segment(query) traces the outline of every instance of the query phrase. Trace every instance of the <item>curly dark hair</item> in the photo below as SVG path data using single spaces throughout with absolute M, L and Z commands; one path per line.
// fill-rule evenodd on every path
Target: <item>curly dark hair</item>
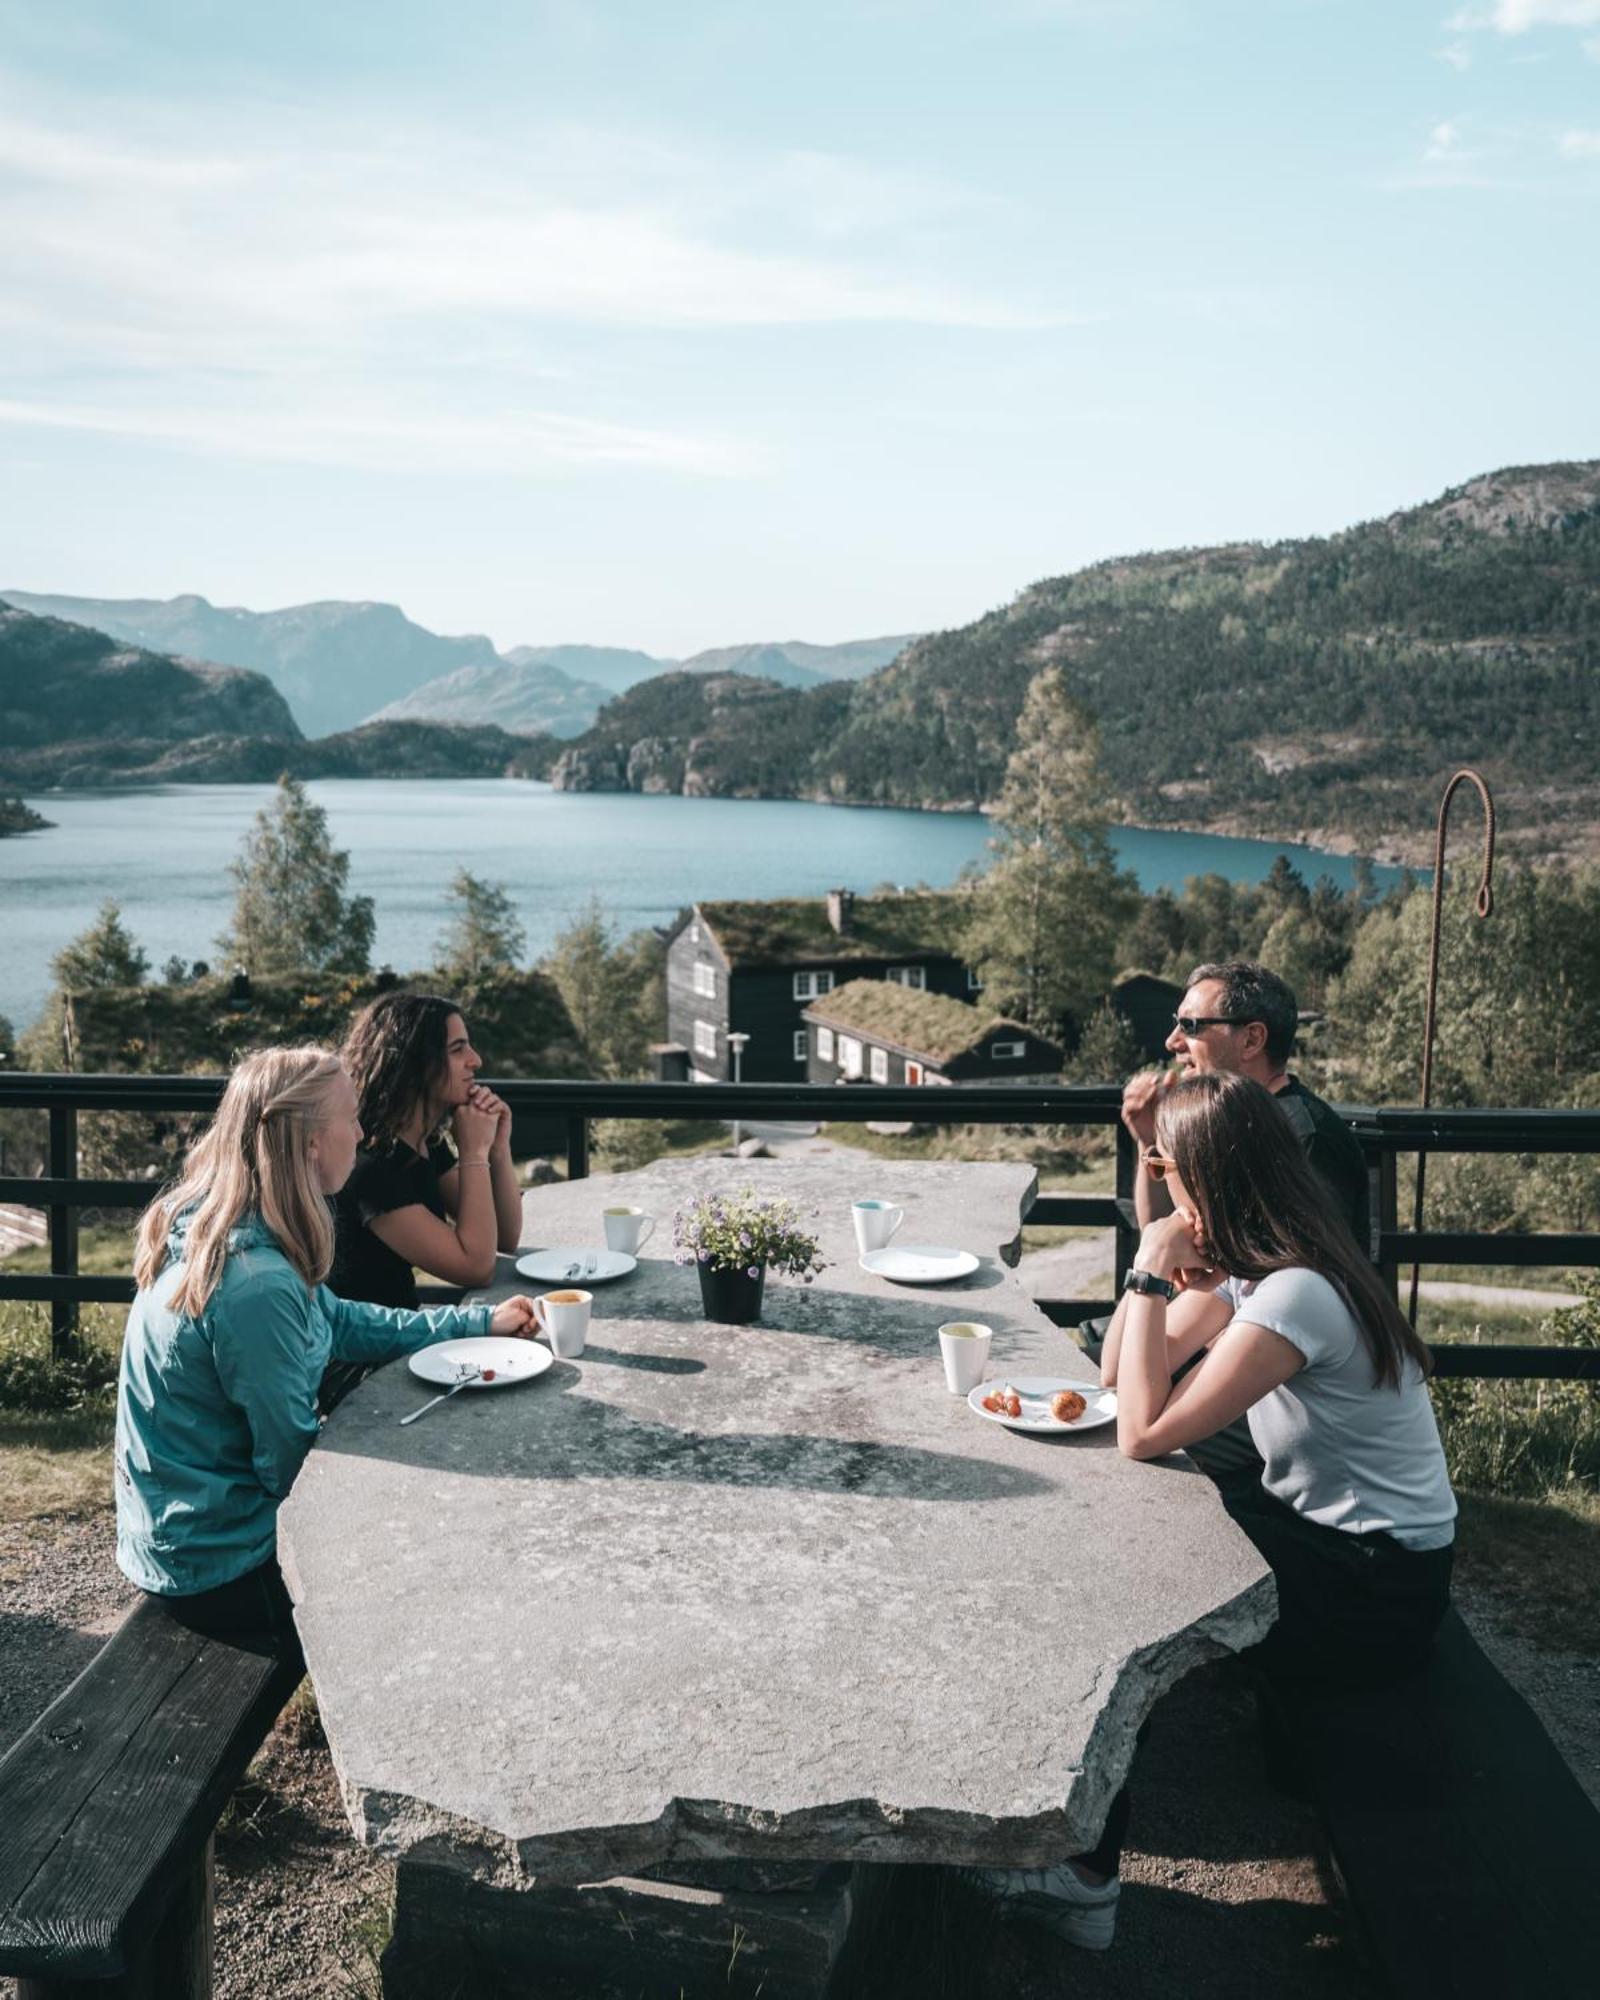
M 364 1146 L 375 1147 L 392 1143 L 414 1115 L 419 1104 L 426 1105 L 445 1070 L 448 1021 L 463 1012 L 456 1001 L 433 995 L 390 991 L 372 1002 L 351 1022 L 341 1054 L 357 1093 Z

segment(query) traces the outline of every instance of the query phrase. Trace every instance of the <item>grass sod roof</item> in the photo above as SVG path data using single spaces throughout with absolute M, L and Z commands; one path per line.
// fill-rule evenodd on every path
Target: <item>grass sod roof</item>
M 316 1042 L 337 1047 L 355 1014 L 384 989 L 373 975 L 305 974 L 253 977 L 248 1001 L 235 1002 L 230 978 L 208 978 L 179 985 L 151 983 L 137 987 L 96 989 L 73 996 L 70 1037 L 79 1072 L 218 1073 L 250 1048 Z M 590 1073 L 576 1030 L 552 980 L 540 971 L 515 971 L 493 976 L 446 996 L 460 1001 L 489 1076 L 583 1078 Z M 63 1068 L 67 1047 L 59 993 L 23 1040 L 35 1067 Z M 443 982 L 423 973 L 389 982 L 414 991 L 442 992 Z
M 966 908 L 960 891 L 919 891 L 900 894 L 860 895 L 855 898 L 847 932 L 841 936 L 829 923 L 826 898 L 702 902 L 697 906 L 702 919 L 712 931 L 730 966 L 751 968 L 854 958 L 916 958 L 940 954 L 959 957 L 958 938 Z
M 916 1058 L 944 1063 L 974 1048 L 996 1029 L 1005 1029 L 1020 1037 L 1032 1031 L 1007 1017 L 989 1013 L 955 999 L 899 985 L 891 981 L 860 979 L 848 982 L 805 1008 L 803 1018 L 820 1024 L 869 1036 Z

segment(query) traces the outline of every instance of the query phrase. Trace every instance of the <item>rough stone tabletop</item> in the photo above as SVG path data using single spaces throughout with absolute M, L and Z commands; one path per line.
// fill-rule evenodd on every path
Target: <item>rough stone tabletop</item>
M 1046 1321 L 1009 1270 L 1035 1176 L 1009 1165 L 696 1159 L 540 1189 L 525 1197 L 525 1244 L 599 1247 L 603 1206 L 635 1201 L 658 1219 L 637 1272 L 597 1287 L 587 1351 L 526 1384 L 461 1394 L 413 1427 L 398 1421 L 433 1392 L 396 1362 L 368 1378 L 334 1413 L 280 1515 L 280 1549 L 329 1739 L 356 1834 L 392 1853 L 466 1851 L 500 1880 L 575 1881 L 727 1857 L 1037 1864 L 1092 1845 L 1152 1702 L 1195 1663 L 1260 1637 L 1274 1613 L 1271 1575 L 1186 1458 L 1139 1465 L 1118 1455 L 1113 1426 L 1075 1436 L 1032 1437 L 980 1419 L 944 1388 L 935 1328 L 968 1316 L 995 1327 L 991 1372 L 1095 1379 L 1076 1344 Z M 695 1272 L 671 1261 L 671 1212 L 691 1194 L 748 1187 L 791 1194 L 816 1215 L 829 1268 L 812 1287 L 769 1275 L 762 1323 L 736 1328 L 703 1321 Z M 905 1205 L 904 1241 L 962 1245 L 984 1258 L 967 1284 L 908 1291 L 858 1270 L 848 1202 L 867 1192 Z M 503 1259 L 495 1296 L 529 1288 Z

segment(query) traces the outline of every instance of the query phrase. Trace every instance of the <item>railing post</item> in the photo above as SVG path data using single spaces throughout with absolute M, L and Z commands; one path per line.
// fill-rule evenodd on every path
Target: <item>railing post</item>
M 1375 1225 L 1380 1237 L 1394 1234 L 1398 1229 L 1398 1190 L 1397 1153 L 1386 1147 L 1378 1159 L 1376 1177 L 1377 1196 Z M 1379 1274 L 1386 1286 L 1398 1294 L 1399 1267 L 1393 1258 L 1380 1255 L 1377 1261 Z
M 1119 1118 L 1114 1127 L 1116 1144 L 1115 1163 L 1115 1192 L 1119 1203 L 1132 1203 L 1137 1169 L 1137 1148 L 1132 1136 Z M 1114 1297 L 1120 1299 L 1124 1279 L 1137 1254 L 1139 1235 L 1137 1227 L 1124 1219 L 1119 1222 L 1115 1232 L 1114 1255 Z
M 567 1119 L 567 1177 L 569 1181 L 588 1177 L 590 1169 L 589 1162 L 589 1130 L 587 1116 L 574 1114 Z
M 78 1208 L 66 1202 L 52 1202 L 47 1210 L 51 1276 L 73 1278 L 78 1275 L 79 1253 Z M 52 1105 L 49 1110 L 49 1174 L 57 1182 L 78 1179 L 78 1136 L 76 1107 Z M 77 1301 L 59 1297 L 51 1302 L 51 1358 L 58 1362 L 75 1358 L 79 1348 L 79 1318 Z

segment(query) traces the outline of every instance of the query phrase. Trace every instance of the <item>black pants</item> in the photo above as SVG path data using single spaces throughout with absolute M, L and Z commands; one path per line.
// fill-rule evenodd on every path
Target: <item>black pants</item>
M 191 1631 L 245 1645 L 268 1648 L 297 1673 L 304 1673 L 304 1660 L 293 1618 L 292 1603 L 275 1558 L 238 1578 L 208 1591 L 158 1599 L 171 1617 Z
M 1232 1480 L 1219 1484 L 1224 1506 L 1274 1570 L 1280 1615 L 1266 1638 L 1244 1656 L 1271 1681 L 1287 1684 L 1378 1687 L 1405 1677 L 1423 1664 L 1448 1606 L 1454 1547 L 1423 1551 L 1408 1549 L 1386 1533 L 1351 1534 L 1308 1520 L 1261 1488 Z

